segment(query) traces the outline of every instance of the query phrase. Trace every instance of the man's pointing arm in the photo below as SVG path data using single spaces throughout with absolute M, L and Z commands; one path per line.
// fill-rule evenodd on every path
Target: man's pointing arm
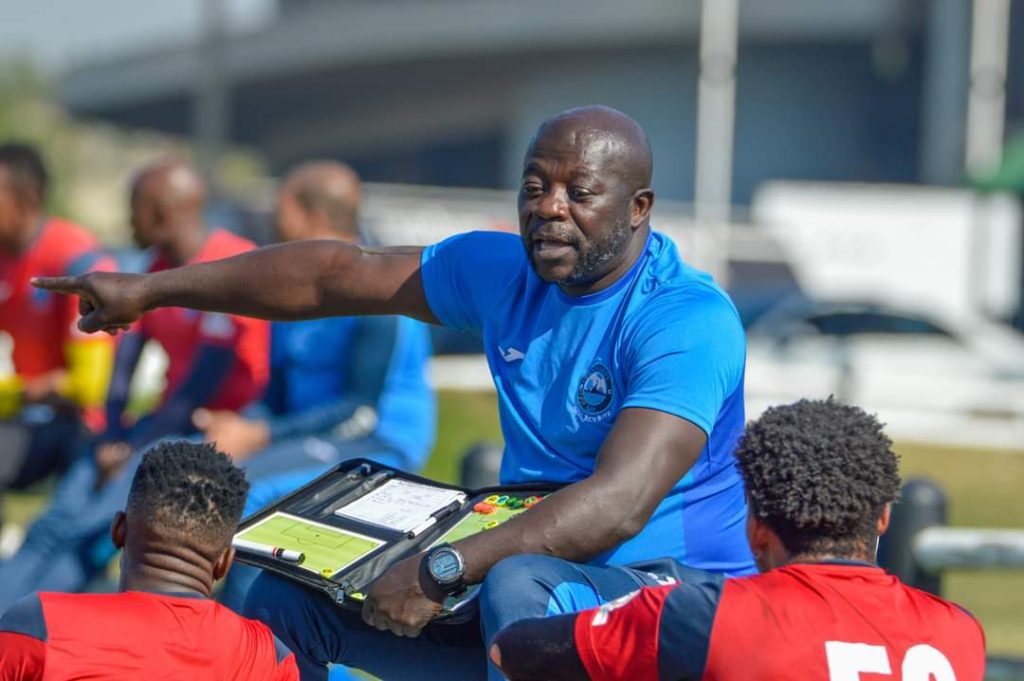
M 264 248 L 219 261 L 188 266 L 145 275 L 95 273 L 77 277 L 36 278 L 32 284 L 55 292 L 79 295 L 82 315 L 79 327 L 86 332 L 121 330 L 151 309 L 170 306 L 229 313 L 274 320 L 290 320 L 343 315 L 401 314 L 436 324 L 423 290 L 419 269 L 421 247 L 367 249 L 333 240 L 300 242 Z

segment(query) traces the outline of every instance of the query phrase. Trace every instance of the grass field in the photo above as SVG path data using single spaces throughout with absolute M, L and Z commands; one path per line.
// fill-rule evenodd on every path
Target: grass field
M 1024 528 L 1024 450 L 1017 453 L 898 443 L 904 477 L 928 476 L 940 483 L 950 496 L 950 523 L 959 526 Z M 1024 572 L 977 572 L 959 571 L 946 574 L 944 594 L 973 612 L 985 626 L 990 653 L 1024 655 Z M 437 446 L 426 468 L 426 475 L 440 480 L 453 481 L 458 479 L 459 456 L 469 445 L 483 440 L 500 441 L 495 395 L 441 392 Z M 25 520 L 35 515 L 45 498 L 45 493 L 11 494 L 6 501 L 9 520 Z

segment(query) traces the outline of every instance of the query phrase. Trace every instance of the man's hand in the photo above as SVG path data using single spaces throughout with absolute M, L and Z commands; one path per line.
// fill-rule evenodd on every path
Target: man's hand
M 431 619 L 441 611 L 444 595 L 420 567 L 424 554 L 418 554 L 395 564 L 375 581 L 370 587 L 362 609 L 362 618 L 369 625 L 383 631 L 389 630 L 397 636 L 417 637 Z
M 59 293 L 79 296 L 79 309 L 81 318 L 78 324 L 79 329 L 87 334 L 103 330 L 112 335 L 128 328 L 131 323 L 139 319 L 147 310 L 145 295 L 147 275 L 97 272 L 75 277 L 34 277 L 31 282 L 33 286 Z
M 270 432 L 266 421 L 245 419 L 234 412 L 226 411 L 212 411 L 205 409 L 199 409 L 194 412 L 192 420 L 195 426 L 202 431 L 207 441 L 216 443 L 218 448 L 231 456 L 233 460 L 238 461 L 246 459 L 254 452 L 268 445 L 270 440 Z
M 104 442 L 97 445 L 94 455 L 98 473 L 98 481 L 100 487 L 115 476 L 129 460 L 132 454 L 132 447 L 126 442 L 117 441 L 115 442 Z

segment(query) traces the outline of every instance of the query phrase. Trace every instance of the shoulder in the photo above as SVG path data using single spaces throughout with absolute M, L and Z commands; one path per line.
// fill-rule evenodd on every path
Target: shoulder
M 48 630 L 43 606 L 42 595 L 32 594 L 17 602 L 0 617 L 0 633 L 10 633 L 21 634 L 42 641 L 46 641 L 48 637 Z
M 488 231 L 472 231 L 454 235 L 424 249 L 420 262 L 425 264 L 439 257 L 457 257 L 460 263 L 479 272 L 481 276 L 493 276 L 495 267 L 503 269 L 520 267 L 526 264 L 525 251 L 518 235 L 506 232 Z
M 222 228 L 217 228 L 211 232 L 204 260 L 210 260 L 228 257 L 258 248 L 255 243 L 247 239 Z
M 653 232 L 648 245 L 647 256 L 651 260 L 639 277 L 637 300 L 633 306 L 631 317 L 635 323 L 655 323 L 663 326 L 666 322 L 698 320 L 705 324 L 709 315 L 741 328 L 739 315 L 729 295 L 718 286 L 710 274 L 693 267 L 682 261 L 674 243 L 664 234 Z
M 278 668 L 294 666 L 294 659 L 292 651 L 275 635 L 267 625 L 261 622 L 238 615 L 218 603 L 217 608 L 223 616 L 229 617 L 234 621 L 241 631 L 246 631 L 243 641 L 251 641 L 255 649 L 244 650 L 245 645 L 239 644 L 239 652 L 241 657 L 252 657 L 271 668 Z
M 984 645 L 984 632 L 981 624 L 970 611 L 957 603 L 950 601 L 938 596 L 910 586 L 895 578 L 896 582 L 908 597 L 915 602 L 916 609 L 925 614 L 929 621 L 933 622 L 937 625 L 941 622 L 946 622 L 948 628 L 966 643 L 970 637 L 974 636 Z
M 719 358 L 728 358 L 731 363 L 743 360 L 746 345 L 745 334 L 739 315 L 727 295 L 708 279 L 687 273 L 659 285 L 634 306 L 624 321 L 623 330 L 624 349 L 642 358 L 649 351 L 661 356 L 664 352 L 683 352 L 696 350 L 710 353 Z
M 58 218 L 50 218 L 47 222 L 41 236 L 42 246 L 40 250 L 67 266 L 73 265 L 75 260 L 91 260 L 86 267 L 80 269 L 83 273 L 103 257 L 98 240 L 93 234 L 84 228 L 72 222 Z M 81 272 L 69 272 L 69 274 L 76 274 Z
M 66 248 L 97 248 L 99 243 L 96 237 L 89 231 L 76 223 L 60 218 L 50 218 L 47 222 L 45 228 L 45 237 L 58 241 Z

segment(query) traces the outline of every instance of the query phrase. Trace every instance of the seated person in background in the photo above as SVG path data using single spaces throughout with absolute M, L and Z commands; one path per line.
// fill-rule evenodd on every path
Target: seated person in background
M 167 308 L 145 318 L 123 338 L 117 354 L 107 405 L 107 430 L 95 456 L 102 477 L 111 475 L 141 446 L 168 435 L 192 432 L 191 415 L 197 407 L 233 411 L 247 407 L 262 395 L 269 377 L 269 324 L 259 320 L 215 313 L 203 313 L 176 308 Z M 255 248 L 252 242 L 221 229 L 207 230 L 204 220 L 205 187 L 194 170 L 178 162 L 163 162 L 144 169 L 136 179 L 131 190 L 132 224 L 136 242 L 143 248 L 154 248 L 156 257 L 148 269 L 149 273 L 229 257 Z M 165 390 L 161 402 L 154 412 L 132 425 L 125 412 L 130 383 L 147 340 L 155 340 L 169 356 Z
M 107 430 L 93 454 L 82 456 L 74 463 L 43 515 L 32 525 L 18 554 L 0 564 L 0 614 L 23 595 L 38 590 L 78 591 L 108 563 L 114 552 L 105 537 L 111 516 L 124 504 L 139 448 L 169 435 L 192 432 L 191 415 L 197 407 L 238 410 L 247 406 L 263 394 L 269 375 L 269 324 L 264 321 L 221 314 L 199 313 L 179 308 L 165 308 L 148 317 L 124 336 L 116 355 L 107 408 Z M 222 230 L 207 231 L 203 219 L 204 185 L 193 170 L 179 162 L 162 162 L 147 167 L 137 176 L 131 191 L 132 226 L 139 245 L 156 249 L 156 257 L 149 270 L 153 272 L 230 256 L 252 249 L 253 243 Z M 149 415 L 131 426 L 125 416 L 129 385 L 146 340 L 156 340 L 168 354 L 167 386 L 159 406 Z
M 0 618 L 0 681 L 52 678 L 130 679 L 299 679 L 294 657 L 263 624 L 239 617 L 210 598 L 214 583 L 226 573 L 235 555 L 230 542 L 240 519 L 248 486 L 243 473 L 211 445 L 182 442 L 163 442 L 146 454 L 134 475 L 125 511 L 116 513 L 110 533 L 115 545 L 124 548 L 118 594 L 76 594 L 42 593 L 25 597 Z
M 422 322 L 395 316 L 370 317 L 336 317 L 272 324 L 271 380 L 263 402 L 267 412 L 264 418 L 247 418 L 230 411 L 197 410 L 194 420 L 209 441 L 214 442 L 244 467 L 252 484 L 246 509 L 247 515 L 287 494 L 347 458 L 365 457 L 411 472 L 421 469 L 434 443 L 436 401 L 424 375 L 431 348 L 428 330 Z M 358 176 L 349 168 L 331 161 L 304 164 L 289 174 L 278 196 L 276 222 L 279 239 L 286 242 L 313 239 L 335 239 L 354 243 L 362 241 L 357 222 L 361 190 Z M 259 572 L 253 567 L 235 566 L 220 597 L 230 607 L 240 610 L 246 591 Z
M 11 335 L 14 375 L 0 378 L 0 499 L 6 489 L 21 488 L 71 465 L 83 422 L 94 433 L 102 429 L 102 402 L 105 397 L 111 369 L 114 344 L 112 338 L 81 333 L 77 330 L 78 298 L 52 295 L 29 286 L 31 277 L 78 274 L 97 269 L 114 269 L 114 262 L 103 255 L 93 235 L 71 222 L 44 215 L 49 174 L 38 152 L 31 146 L 7 143 L 0 146 L 0 331 Z
M 816 679 L 901 678 L 907 681 L 982 681 L 985 663 L 985 638 L 980 624 L 955 604 L 905 585 L 874 564 L 878 537 L 888 528 L 891 504 L 899 491 L 898 460 L 878 421 L 858 408 L 829 401 L 804 401 L 771 409 L 748 427 L 736 453 L 749 498 L 747 535 L 762 575 L 725 580 L 716 574 L 682 568 L 679 583 L 644 588 L 616 602 L 579 613 L 518 621 L 498 633 L 491 657 L 512 680 L 712 679 L 726 681 L 754 679 Z

